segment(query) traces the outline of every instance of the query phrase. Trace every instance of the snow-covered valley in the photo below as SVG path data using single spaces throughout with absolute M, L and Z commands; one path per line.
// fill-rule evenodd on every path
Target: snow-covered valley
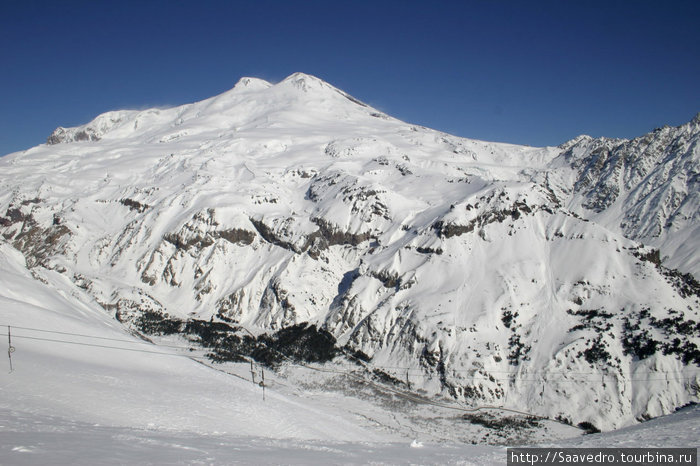
M 700 373 L 700 230 L 700 116 L 677 128 L 664 127 L 632 141 L 581 137 L 557 147 L 537 148 L 464 139 L 396 120 L 314 77 L 298 73 L 276 84 L 244 77 L 231 91 L 204 101 L 175 108 L 109 112 L 78 128 L 58 128 L 44 145 L 0 158 L 0 325 L 11 330 L 13 371 L 1 378 L 2 450 L 13 463 L 41 462 L 60 450 L 63 463 L 92 463 L 100 450 L 112 452 L 111 463 L 153 457 L 153 462 L 388 463 L 396 462 L 504 464 L 504 445 L 560 442 L 564 445 L 641 444 L 658 424 L 659 433 L 683 422 L 691 437 L 678 437 L 677 446 L 689 446 L 699 422 L 696 408 L 634 426 L 699 401 Z M 627 431 L 585 436 L 584 429 Z M 87 448 L 92 454 L 71 457 L 77 448 Z

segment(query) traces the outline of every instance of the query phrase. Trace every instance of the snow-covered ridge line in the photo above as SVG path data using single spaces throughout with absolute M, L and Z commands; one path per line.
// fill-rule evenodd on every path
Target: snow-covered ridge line
M 669 412 L 698 398 L 700 351 L 700 288 L 698 282 L 700 119 L 627 141 L 581 137 L 559 147 L 536 148 L 463 139 L 396 120 L 371 108 L 317 78 L 297 73 L 276 84 L 245 77 L 231 90 L 206 100 L 174 108 L 105 113 L 88 124 L 56 134 L 57 141 L 0 160 L 0 231 L 3 239 L 21 252 L 32 269 L 56 272 L 128 328 L 158 336 L 166 327 L 147 323 L 177 321 L 224 323 L 279 337 L 297 328 L 313 326 L 334 338 L 334 347 L 364 358 L 391 382 L 426 396 L 451 398 L 469 406 L 498 405 L 568 422 L 610 429 Z

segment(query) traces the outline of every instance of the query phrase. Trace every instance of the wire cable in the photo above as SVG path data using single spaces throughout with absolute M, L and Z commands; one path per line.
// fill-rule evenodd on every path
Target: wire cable
M 294 360 L 278 350 L 273 348 L 263 341 L 257 341 L 269 350 L 276 353 L 292 365 L 323 373 L 329 373 L 348 377 L 361 384 L 368 385 L 381 392 L 387 392 L 415 403 L 433 406 L 466 413 L 470 413 L 486 410 L 499 410 L 556 422 L 569 425 L 563 421 L 510 408 L 489 405 L 470 408 L 459 405 L 453 405 L 425 398 L 418 395 L 381 384 L 351 371 L 345 371 L 316 367 Z M 184 357 L 210 368 L 238 378 L 247 382 L 252 382 L 252 380 L 230 372 L 218 369 L 191 355 L 171 352 L 165 352 L 73 341 L 12 334 L 15 338 L 109 349 L 160 355 Z M 16 326 L 7 326 L 18 329 L 95 339 L 120 342 L 132 344 L 148 344 L 147 341 L 128 340 L 67 332 Z M 539 379 L 528 379 L 477 377 L 472 376 L 471 380 L 480 380 L 543 383 L 552 382 L 551 377 L 547 380 Z M 584 375 L 596 375 L 596 378 L 577 378 L 573 380 L 558 380 L 559 383 L 580 383 L 584 380 L 599 383 L 601 374 L 580 372 L 569 372 Z M 398 368 L 394 366 L 370 366 L 363 361 L 349 354 L 344 355 L 357 360 L 369 375 L 375 370 Z M 697 380 L 697 376 L 679 378 L 675 377 L 659 379 L 626 379 L 635 382 L 664 381 L 680 381 Z M 155 346 L 168 347 L 193 352 L 194 348 L 178 346 L 159 345 L 151 343 Z M 538 373 L 552 374 L 545 371 L 528 371 L 528 375 Z M 238 354 L 242 360 L 250 362 L 249 358 L 242 354 Z M 239 327 L 254 338 L 254 334 L 244 327 Z M 491 371 L 517 375 L 521 372 Z M 680 373 L 680 371 L 671 371 L 666 373 Z M 9 333 L 0 334 L 0 336 L 9 336 Z M 644 373 L 661 373 L 649 371 Z
M 188 357 L 188 355 L 173 353 L 153 351 L 133 348 L 127 348 L 123 347 L 81 342 L 62 340 L 45 338 L 20 335 L 15 335 L 11 335 L 15 338 L 43 341 L 55 343 L 59 343 L 83 346 L 111 349 L 135 352 L 164 355 L 175 356 L 183 356 Z M 194 349 L 182 348 L 191 351 L 195 351 Z M 9 334 L 3 333 L 5 334 L 0 334 L 0 336 L 6 336 Z
M 101 340 L 127 343 L 131 344 L 152 345 L 156 345 L 155 343 L 146 339 L 139 334 L 140 340 L 134 339 L 130 340 L 92 335 L 77 333 L 44 329 L 11 325 L 12 326 L 0 324 L 1 326 L 30 331 L 55 334 L 67 336 L 71 336 Z M 177 345 L 161 344 L 157 344 L 158 347 L 163 347 L 186 350 L 192 349 L 191 348 Z

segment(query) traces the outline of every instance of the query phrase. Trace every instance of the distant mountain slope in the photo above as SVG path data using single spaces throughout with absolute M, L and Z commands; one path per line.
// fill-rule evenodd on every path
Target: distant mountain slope
M 666 413 L 698 398 L 700 355 L 700 286 L 690 272 L 697 273 L 698 120 L 630 141 L 577 139 L 559 147 L 535 148 L 463 139 L 395 120 L 316 78 L 298 73 L 275 85 L 245 77 L 231 91 L 204 101 L 171 109 L 110 112 L 81 127 L 56 130 L 44 145 L 0 159 L 0 231 L 5 240 L 23 253 L 30 267 L 42 267 L 62 274 L 130 328 L 153 334 L 181 332 L 209 347 L 224 361 L 240 354 L 266 359 L 260 344 L 275 345 L 294 357 L 319 362 L 332 357 L 354 361 L 370 376 L 430 396 L 446 396 L 471 405 L 496 404 L 574 423 L 589 422 L 605 430 Z M 212 323 L 207 333 L 184 324 L 187 319 Z
M 692 121 L 676 128 L 666 127 L 632 140 L 592 139 L 584 136 L 563 145 L 561 158 L 576 171 L 569 205 L 587 218 L 619 231 L 627 237 L 661 248 L 667 265 L 700 276 L 700 265 L 697 253 L 697 239 L 700 235 L 700 131 L 700 113 Z

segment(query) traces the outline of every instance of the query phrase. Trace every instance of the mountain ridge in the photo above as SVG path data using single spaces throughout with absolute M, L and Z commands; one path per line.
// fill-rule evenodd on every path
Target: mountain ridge
M 22 252 L 34 274 L 59 273 L 130 328 L 145 333 L 144 315 L 176 323 L 190 319 L 227 323 L 258 335 L 306 324 L 330 333 L 339 349 L 360 356 L 387 377 L 424 394 L 451 398 L 463 403 L 526 407 L 536 414 L 577 423 L 588 422 L 606 430 L 665 413 L 697 399 L 700 333 L 697 240 L 699 133 L 696 122 L 660 130 L 632 140 L 578 138 L 558 147 L 536 148 L 464 139 L 403 122 L 382 114 L 319 79 L 296 73 L 275 85 L 241 79 L 234 89 L 203 101 L 170 109 L 107 113 L 84 125 L 52 133 L 53 143 L 0 159 L 0 230 L 3 240 Z

